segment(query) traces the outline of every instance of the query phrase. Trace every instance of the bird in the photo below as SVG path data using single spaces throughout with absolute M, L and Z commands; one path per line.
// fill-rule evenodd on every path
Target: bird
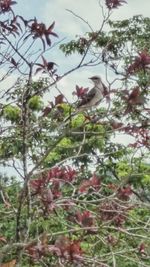
M 97 106 L 106 95 L 107 97 L 108 91 L 106 87 L 103 83 L 101 77 L 97 75 L 96 75 L 89 78 L 94 84 L 94 86 L 90 91 L 86 93 L 78 103 L 76 107 L 77 110 L 80 111 L 86 110 L 91 108 Z
M 65 126 L 68 121 L 69 120 L 80 112 L 82 112 L 90 110 L 94 107 L 96 107 L 106 95 L 106 97 L 108 96 L 108 92 L 107 88 L 103 83 L 101 77 L 97 75 L 94 76 L 90 77 L 89 79 L 93 82 L 94 86 L 93 88 L 88 91 L 88 92 L 84 94 L 80 100 L 76 103 L 74 107 L 75 107 L 75 112 L 71 113 L 67 118 L 65 118 L 63 126 Z

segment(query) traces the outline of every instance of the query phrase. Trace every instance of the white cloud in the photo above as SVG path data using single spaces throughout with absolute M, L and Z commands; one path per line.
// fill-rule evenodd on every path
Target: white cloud
M 97 1 L 93 4 L 93 0 L 88 0 L 88 4 L 86 0 L 83 0 L 77 3 L 77 1 L 71 0 L 55 0 L 55 4 L 54 2 L 53 4 L 49 1 L 48 0 L 43 10 L 43 18 L 45 19 L 48 24 L 50 19 L 51 20 L 55 20 L 56 21 L 56 25 L 59 31 L 63 33 L 71 36 L 75 36 L 76 34 L 80 34 L 88 30 L 88 28 L 86 24 L 66 10 L 67 9 L 71 10 L 72 11 L 86 20 L 93 26 L 97 26 L 97 28 L 99 23 L 100 25 L 100 12 L 97 12 L 97 8 L 100 11 Z
M 52 2 L 48 0 L 43 8 L 42 17 L 47 23 L 51 23 L 52 19 L 56 21 L 56 27 L 60 32 L 69 36 L 73 36 L 84 33 L 86 31 L 88 31 L 88 26 L 82 21 L 71 14 L 65 9 L 69 9 L 81 17 L 91 25 L 95 30 L 99 29 L 103 19 L 101 9 L 99 5 L 99 0 L 84 0 L 80 1 L 68 0 L 56 0 L 52 4 Z M 111 18 L 116 19 L 125 19 L 133 16 L 134 15 L 141 14 L 144 16 L 149 16 L 150 2 L 147 0 L 127 0 L 128 4 L 125 4 L 117 9 L 115 9 Z M 102 0 L 101 3 L 105 3 Z

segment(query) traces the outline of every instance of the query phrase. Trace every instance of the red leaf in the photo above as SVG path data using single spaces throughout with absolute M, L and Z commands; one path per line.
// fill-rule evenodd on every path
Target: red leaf
M 5 242 L 3 243 L 7 243 L 6 238 L 4 236 L 0 236 L 0 241 Z
M 57 65 L 53 62 L 49 62 L 48 61 L 47 66 L 48 71 L 52 70 L 54 67 L 54 65 Z
M 135 87 L 129 96 L 128 101 L 132 101 L 133 99 L 137 98 L 138 95 L 139 97 L 140 91 L 139 87 Z
M 77 97 L 83 99 L 81 98 L 85 98 L 84 97 L 88 91 L 90 89 L 81 87 L 80 88 L 77 84 L 76 87 L 76 91 L 73 92 L 73 95 L 76 95 Z
M 39 193 L 43 187 L 44 186 L 45 180 L 41 178 L 37 179 L 34 179 L 30 181 L 30 184 L 33 189 L 36 193 Z
M 55 105 L 57 105 L 63 103 L 64 96 L 65 95 L 61 94 L 56 97 L 55 98 Z
M 108 9 L 118 8 L 120 6 L 124 3 L 126 3 L 126 1 L 124 0 L 105 0 L 105 3 Z
M 69 250 L 70 250 L 71 261 L 72 260 L 81 260 L 81 257 L 80 256 L 82 255 L 82 251 L 80 243 L 80 241 L 76 240 L 75 240 L 71 242 Z
M 42 56 L 43 65 L 46 69 L 48 64 L 48 63 L 44 57 Z
M 91 188 L 91 187 L 95 190 L 99 190 L 100 186 L 100 180 L 97 176 L 93 175 L 89 180 L 83 180 L 81 184 L 80 183 L 79 192 L 81 193 L 88 192 L 89 188 Z
M 11 59 L 11 63 L 16 67 L 18 66 L 18 63 L 14 60 L 13 56 Z
M 145 255 L 146 255 L 145 250 L 145 244 L 143 243 L 141 243 L 139 249 L 140 254 Z
M 3 13 L 7 12 L 12 11 L 11 6 L 15 4 L 17 4 L 17 2 L 16 1 L 8 0 L 4 0 L 0 2 L 0 12 Z
M 85 227 L 89 227 L 93 225 L 94 223 L 94 219 L 90 211 L 84 211 L 83 213 L 77 212 L 76 216 L 77 220 L 81 225 Z
M 45 35 L 46 41 L 48 46 L 49 45 L 50 46 L 51 45 L 51 41 L 48 35 Z
M 113 222 L 116 226 L 121 226 L 125 221 L 127 217 L 126 214 L 126 207 L 123 207 L 117 204 L 117 202 L 109 201 L 111 202 L 102 203 L 100 207 L 100 212 L 101 220 L 104 221 L 109 221 Z
M 133 193 L 130 185 L 122 188 L 119 188 L 118 193 L 118 198 L 122 200 L 126 200 L 125 201 L 129 200 L 129 199 L 132 194 Z
M 134 62 L 130 65 L 129 65 L 127 70 L 129 74 L 130 73 L 131 74 L 135 72 L 144 69 L 142 70 L 150 69 L 150 56 L 147 51 L 143 51 L 139 53 L 139 56 L 135 57 Z
M 93 178 L 90 178 L 90 182 L 92 187 L 95 189 L 99 189 L 100 185 L 100 178 L 98 178 L 95 174 L 91 177 Z
M 84 193 L 88 192 L 90 185 L 90 181 L 88 180 L 83 180 L 81 184 L 80 183 L 79 191 L 80 193 Z
M 47 32 L 50 33 L 51 33 L 51 32 L 53 29 L 55 25 L 55 22 L 54 22 L 48 27 Z
M 51 111 L 53 109 L 50 107 L 46 107 L 43 111 L 43 116 L 47 116 Z
M 47 35 L 49 35 L 49 34 L 54 36 L 57 37 L 59 36 L 55 33 L 53 32 L 52 31 L 55 25 L 55 22 L 53 22 L 46 31 Z
M 53 37 L 58 37 L 58 35 L 56 33 L 52 32 L 51 31 L 51 35 L 55 36 Z
M 43 49 L 45 52 L 46 47 L 45 42 L 42 38 L 40 38 L 43 44 Z
M 55 242 L 55 247 L 60 249 L 61 253 L 61 257 L 62 257 L 70 261 L 77 260 L 81 260 L 82 250 L 80 245 L 80 241 L 78 240 L 72 240 L 74 241 L 68 240 L 70 239 L 64 236 L 60 236 L 60 238 L 59 236 Z

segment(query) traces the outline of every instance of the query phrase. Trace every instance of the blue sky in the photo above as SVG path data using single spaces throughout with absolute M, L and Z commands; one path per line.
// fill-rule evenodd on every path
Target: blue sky
M 58 31 L 62 33 L 62 36 L 66 35 L 70 35 L 75 36 L 73 35 L 79 34 L 86 28 L 80 23 L 81 22 L 65 10 L 70 9 L 71 10 L 89 22 L 94 28 L 98 28 L 101 22 L 102 17 L 101 12 L 99 7 L 99 0 L 57 0 L 18 0 L 18 5 L 14 6 L 17 11 L 24 16 L 29 18 L 35 15 L 39 19 L 48 24 L 55 20 L 56 22 L 56 27 Z M 117 19 L 123 19 L 131 17 L 136 14 L 141 14 L 145 16 L 149 16 L 150 4 L 150 0 L 125 0 L 128 2 L 119 8 L 114 10 L 112 18 Z M 106 1 L 102 0 L 100 2 L 103 3 Z
M 56 22 L 55 28 L 55 32 L 59 34 L 59 38 L 66 38 L 66 41 L 69 40 L 77 35 L 81 35 L 87 31 L 88 31 L 88 26 L 67 11 L 65 9 L 69 9 L 83 18 L 90 23 L 90 24 L 96 31 L 101 24 L 102 20 L 102 14 L 99 5 L 99 0 L 34 0 L 18 0 L 18 4 L 14 6 L 17 11 L 25 17 L 30 18 L 35 16 L 41 21 L 49 25 L 54 21 Z M 124 4 L 121 8 L 115 9 L 110 19 L 123 19 L 131 17 L 134 15 L 141 14 L 145 16 L 149 16 L 150 4 L 150 0 L 127 0 L 128 4 Z M 75 72 L 68 76 L 60 82 L 60 87 L 65 93 L 66 87 L 72 88 L 76 83 L 81 84 L 84 86 L 91 86 L 87 78 L 95 73 L 100 74 L 104 77 L 104 70 L 100 67 L 96 68 L 91 68 L 85 69 Z M 73 56 L 70 58 L 65 58 L 62 52 L 58 52 L 58 49 L 53 49 L 50 55 L 50 60 L 56 62 L 59 66 L 60 74 L 69 69 L 79 61 L 77 55 Z M 69 91 L 69 98 L 72 94 L 71 88 Z M 104 4 L 105 0 L 101 0 L 100 2 Z

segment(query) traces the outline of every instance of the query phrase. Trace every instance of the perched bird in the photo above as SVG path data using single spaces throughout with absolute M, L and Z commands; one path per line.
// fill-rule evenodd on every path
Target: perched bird
M 97 106 L 106 95 L 107 98 L 108 94 L 108 91 L 106 87 L 103 83 L 100 77 L 96 75 L 89 78 L 94 83 L 94 87 L 91 90 L 84 94 L 77 104 L 75 106 L 76 111 L 75 112 L 70 114 L 67 118 L 65 118 L 64 122 L 65 124 L 63 125 L 66 125 L 66 122 L 76 115 L 78 112 L 90 109 L 93 107 Z
M 101 76 L 93 76 L 90 78 L 94 84 L 94 86 L 88 93 L 84 95 L 77 105 L 77 110 L 81 111 L 87 109 L 89 109 L 93 107 L 98 105 L 103 98 L 103 97 L 107 95 L 108 93 L 106 86 L 103 83 L 100 77 Z

